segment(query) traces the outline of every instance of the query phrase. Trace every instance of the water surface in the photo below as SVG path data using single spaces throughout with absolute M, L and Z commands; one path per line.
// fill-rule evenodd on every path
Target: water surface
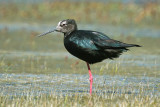
M 3 95 L 31 95 L 35 96 L 45 94 L 58 94 L 56 95 L 63 94 L 72 95 L 76 93 L 83 93 L 87 94 L 89 90 L 89 84 L 88 75 L 70 74 L 53 74 L 47 75 L 41 74 L 37 75 L 31 74 L 0 74 L 0 94 Z M 104 76 L 97 75 L 93 75 L 94 79 L 93 88 L 93 93 L 97 93 L 97 94 L 101 95 L 105 93 L 107 94 L 111 93 L 124 94 L 135 94 L 135 95 L 139 94 L 150 95 L 159 96 L 160 94 L 160 89 L 159 85 L 160 78 L 142 76 L 144 77 L 134 77 L 116 76 L 102 75 Z

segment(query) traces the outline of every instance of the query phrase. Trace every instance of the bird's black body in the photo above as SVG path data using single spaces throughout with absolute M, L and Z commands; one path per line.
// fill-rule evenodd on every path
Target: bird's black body
M 94 31 L 80 30 L 76 30 L 67 35 L 64 34 L 64 45 L 67 50 L 73 55 L 84 61 L 88 62 L 90 64 L 96 63 L 108 58 L 111 59 L 119 57 L 119 55 L 123 52 L 128 50 L 127 48 L 136 46 L 137 47 L 140 45 L 129 44 L 123 43 L 109 38 L 109 37 L 102 33 Z
M 120 56 L 122 52 L 127 51 L 129 47 L 140 47 L 139 45 L 122 43 L 122 42 L 111 39 L 109 37 L 102 33 L 101 32 L 84 30 L 78 30 L 77 25 L 74 19 L 68 19 L 59 22 L 56 28 L 44 33 L 39 35 L 40 36 L 42 36 L 55 31 L 59 32 L 64 33 L 64 45 L 67 50 L 73 55 L 84 61 L 86 61 L 88 69 L 89 74 L 90 86 L 90 96 L 92 93 L 92 85 L 93 79 L 91 71 L 89 64 L 91 64 L 99 62 L 105 59 L 111 59 L 119 57 L 119 54 Z

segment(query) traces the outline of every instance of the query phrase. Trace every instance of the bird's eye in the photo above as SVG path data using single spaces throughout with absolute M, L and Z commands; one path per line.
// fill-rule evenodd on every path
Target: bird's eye
M 64 26 L 67 24 L 62 24 Z
M 61 24 L 62 27 L 67 25 L 63 23 L 64 24 Z

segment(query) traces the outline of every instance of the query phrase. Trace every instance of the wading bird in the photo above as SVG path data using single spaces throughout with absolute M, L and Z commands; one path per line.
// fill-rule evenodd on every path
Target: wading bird
M 139 45 L 133 44 L 129 44 L 123 43 L 119 41 L 111 39 L 107 36 L 104 34 L 100 32 L 87 30 L 78 30 L 76 22 L 74 19 L 66 19 L 68 20 L 63 20 L 59 22 L 56 28 L 42 34 L 38 35 L 39 37 L 55 31 L 60 32 L 64 34 L 64 45 L 67 50 L 73 55 L 86 62 L 88 69 L 89 73 L 90 87 L 90 96 L 92 93 L 92 86 L 93 78 L 91 72 L 91 70 L 89 64 L 93 64 L 99 62 L 100 62 L 105 59 L 112 59 L 116 58 L 120 56 L 122 52 L 127 51 L 129 47 L 140 47 Z

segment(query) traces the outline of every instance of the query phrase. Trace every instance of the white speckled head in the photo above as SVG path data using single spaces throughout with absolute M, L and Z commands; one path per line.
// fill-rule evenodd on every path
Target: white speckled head
M 68 20 L 63 20 L 59 22 L 56 28 L 56 31 L 61 32 L 66 34 L 70 34 L 72 31 L 77 30 L 77 25 L 74 19 L 66 19 Z
M 68 35 L 72 32 L 76 30 L 77 30 L 77 25 L 74 19 L 65 19 L 67 20 L 63 20 L 59 22 L 58 23 L 56 28 L 42 34 L 38 35 L 39 36 L 43 36 L 47 34 L 55 31 L 63 33 L 66 35 Z

